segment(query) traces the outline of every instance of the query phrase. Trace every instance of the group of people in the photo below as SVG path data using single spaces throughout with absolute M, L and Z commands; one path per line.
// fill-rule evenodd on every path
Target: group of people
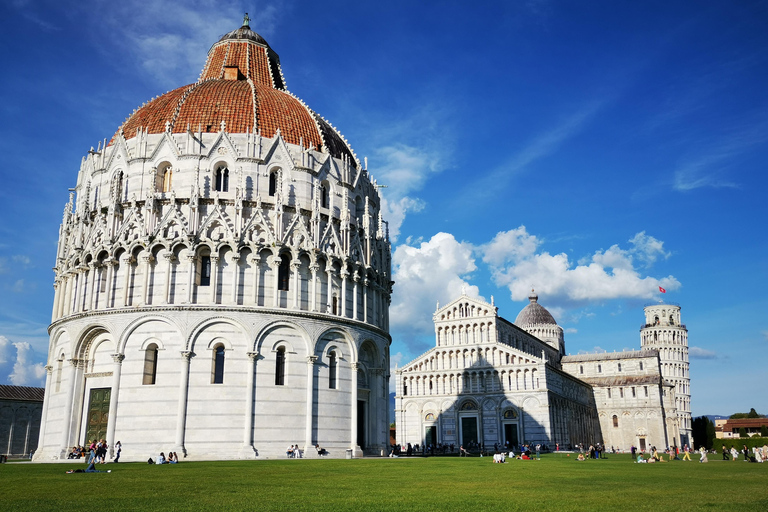
M 154 461 L 150 458 L 147 463 L 160 465 L 161 464 L 174 464 L 179 462 L 176 452 L 169 452 L 167 458 L 164 453 L 165 452 L 160 452 L 160 453 L 156 460 Z
M 301 452 L 300 448 L 298 444 L 294 445 L 292 445 L 287 449 L 286 454 L 288 458 L 301 458 Z
M 750 454 L 749 448 L 744 444 L 741 451 L 742 459 L 746 462 L 754 462 L 761 463 L 767 459 L 768 459 L 768 445 L 764 445 L 763 447 L 753 447 Z M 730 450 L 730 460 L 734 461 L 738 460 L 740 453 L 734 446 Z M 728 451 L 724 444 L 722 447 L 723 460 L 729 460 Z
M 93 439 L 87 448 L 80 446 L 74 446 L 67 456 L 68 459 L 79 459 L 87 456 L 88 458 L 87 463 L 106 463 L 108 445 L 104 439 L 98 440 Z M 119 462 L 119 458 L 121 453 L 121 443 L 119 440 L 114 447 L 116 453 L 113 462 Z

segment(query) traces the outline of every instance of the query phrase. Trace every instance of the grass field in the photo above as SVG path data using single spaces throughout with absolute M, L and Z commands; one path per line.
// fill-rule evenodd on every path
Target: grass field
M 710 464 L 678 461 L 654 464 L 632 464 L 629 455 L 614 455 L 605 460 L 579 462 L 561 455 L 543 455 L 540 461 L 515 461 L 494 465 L 491 458 L 461 458 L 452 457 L 336 460 L 292 460 L 193 462 L 159 466 L 135 463 L 101 465 L 99 469 L 112 469 L 112 474 L 65 474 L 65 470 L 85 465 L 14 463 L 0 465 L 0 510 L 43 511 L 226 510 L 329 510 L 338 511 L 393 510 L 536 510 L 607 510 L 690 511 L 702 509 L 768 511 L 768 465 L 710 460 Z

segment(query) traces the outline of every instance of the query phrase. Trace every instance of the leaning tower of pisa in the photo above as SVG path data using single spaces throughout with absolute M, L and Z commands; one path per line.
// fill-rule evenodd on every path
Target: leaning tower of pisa
M 693 446 L 693 441 L 691 433 L 690 386 L 687 328 L 681 321 L 681 309 L 679 305 L 666 303 L 649 305 L 644 308 L 645 316 L 645 323 L 641 329 L 641 346 L 643 350 L 657 349 L 659 353 L 662 377 L 675 385 L 675 402 L 678 418 L 681 443 Z

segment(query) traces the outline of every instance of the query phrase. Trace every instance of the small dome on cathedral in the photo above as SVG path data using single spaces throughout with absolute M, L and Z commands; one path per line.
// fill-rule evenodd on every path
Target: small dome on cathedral
M 538 296 L 532 289 L 529 299 L 530 303 L 519 313 L 514 323 L 519 327 L 535 325 L 557 325 L 557 323 L 549 311 L 538 303 Z

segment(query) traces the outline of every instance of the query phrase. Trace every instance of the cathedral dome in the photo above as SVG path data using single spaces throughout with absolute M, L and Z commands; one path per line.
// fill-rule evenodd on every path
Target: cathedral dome
M 514 323 L 519 327 L 534 325 L 557 325 L 557 323 L 549 311 L 538 303 L 538 297 L 533 290 L 529 296 L 530 303 L 519 313 Z
M 273 51 L 264 38 L 249 28 L 247 16 L 243 26 L 224 35 L 211 48 L 199 79 L 196 83 L 183 86 L 152 99 L 133 112 L 120 127 L 111 142 L 120 134 L 127 140 L 136 136 L 139 131 L 150 134 L 171 133 L 216 133 L 224 129 L 231 133 L 259 133 L 264 137 L 272 138 L 279 131 L 285 142 L 328 153 L 337 158 L 344 158 L 359 165 L 351 147 L 332 125 L 287 90 L 277 54 Z

